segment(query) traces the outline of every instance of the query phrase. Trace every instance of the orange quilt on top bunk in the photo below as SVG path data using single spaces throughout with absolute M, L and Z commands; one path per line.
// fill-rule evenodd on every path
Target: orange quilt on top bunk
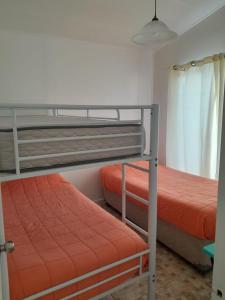
M 173 169 L 162 166 L 158 166 L 158 217 L 167 222 L 176 226 L 186 232 L 201 239 L 214 240 L 215 234 L 216 211 L 217 191 L 217 181 L 204 178 L 177 171 Z M 126 167 L 126 176 L 127 190 L 147 199 L 148 193 L 148 174 L 133 168 Z M 104 188 L 121 196 L 121 165 L 114 165 L 102 168 L 101 173 L 102 183 Z M 141 161 L 143 162 L 136 162 L 135 164 L 148 168 L 148 162 Z M 135 202 L 135 200 L 128 198 L 127 200 Z M 143 205 L 138 203 L 136 204 Z
M 66 181 L 59 175 L 50 175 L 3 183 L 2 187 L 6 238 L 15 242 L 15 251 L 8 255 L 8 259 L 11 300 L 18 300 L 88 272 L 146 249 L 147 245 L 138 235 L 121 222 L 112 216 L 82 194 L 70 183 Z M 58 299 L 107 277 L 117 273 L 137 264 L 137 259 L 130 262 L 85 280 L 80 283 L 66 288 L 53 294 L 40 298 L 46 300 Z M 116 285 L 135 274 L 133 272 L 95 289 L 73 299 L 87 299 Z

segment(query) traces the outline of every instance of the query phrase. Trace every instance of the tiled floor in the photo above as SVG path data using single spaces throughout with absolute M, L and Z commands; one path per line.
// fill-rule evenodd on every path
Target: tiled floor
M 201 274 L 197 271 L 191 266 L 183 260 L 176 255 L 171 252 L 166 248 L 160 244 L 158 244 L 157 261 L 157 299 L 162 300 L 172 299 L 175 300 L 206 300 L 210 299 L 211 273 L 204 275 Z M 113 300 L 146 300 L 147 284 L 146 279 L 145 281 L 118 292 L 112 295 Z
M 197 271 L 189 264 L 181 258 L 167 249 L 167 248 L 160 244 L 158 244 L 157 253 L 157 299 L 160 300 L 206 300 L 210 299 L 211 287 L 211 272 L 204 275 L 201 274 Z M 143 281 L 113 294 L 112 297 L 113 300 L 147 300 L 147 281 L 143 279 Z M 113 214 L 117 216 L 117 214 L 103 203 L 100 205 L 102 206 Z

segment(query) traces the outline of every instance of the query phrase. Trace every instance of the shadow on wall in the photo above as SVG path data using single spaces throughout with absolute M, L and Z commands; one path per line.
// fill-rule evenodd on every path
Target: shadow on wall
M 91 199 L 95 201 L 97 201 L 103 199 L 102 188 L 101 190 L 100 174 L 99 169 L 100 171 L 100 167 L 95 167 L 93 168 L 81 169 L 77 171 L 73 171 L 64 173 L 62 174 L 65 178 L 71 182 L 84 194 Z

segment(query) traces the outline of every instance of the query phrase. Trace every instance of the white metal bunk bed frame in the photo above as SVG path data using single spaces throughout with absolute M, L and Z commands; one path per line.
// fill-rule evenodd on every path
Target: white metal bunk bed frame
M 155 300 L 156 266 L 156 241 L 157 219 L 157 167 L 158 161 L 157 157 L 158 149 L 158 130 L 159 108 L 157 104 L 150 105 L 130 106 L 104 106 L 68 105 L 9 105 L 0 105 L 0 110 L 7 110 L 11 112 L 13 133 L 15 159 L 16 165 L 16 174 L 0 175 L 0 182 L 8 181 L 16 179 L 49 174 L 53 173 L 79 169 L 82 168 L 107 164 L 122 163 L 122 221 L 134 229 L 148 238 L 148 249 L 105 266 L 47 289 L 25 298 L 23 300 L 33 300 L 56 291 L 90 277 L 134 259 L 139 259 L 139 263 L 135 266 L 67 296 L 62 298 L 62 300 L 67 300 L 72 298 L 128 273 L 138 269 L 138 274 L 134 277 L 111 289 L 92 298 L 92 300 L 97 300 L 112 294 L 113 292 L 123 288 L 143 278 L 148 277 L 148 300 Z M 17 130 L 17 110 L 27 110 L 42 109 L 51 111 L 54 116 L 59 115 L 60 110 L 67 110 L 86 111 L 88 119 L 90 117 L 90 110 L 99 111 L 104 110 L 111 111 L 115 110 L 117 114 L 116 120 L 120 120 L 120 110 L 136 110 L 141 112 L 141 124 L 144 125 L 144 113 L 146 110 L 150 112 L 150 147 L 148 155 L 144 153 L 145 142 L 143 138 L 141 140 L 141 155 L 132 158 L 114 159 L 113 158 L 106 162 L 96 162 L 73 166 L 48 169 L 21 173 L 20 168 L 19 144 L 24 142 L 18 139 Z M 2 300 L 10 300 L 9 289 L 7 259 L 7 254 L 15 249 L 12 241 L 5 241 L 2 201 L 2 193 L 0 189 L 0 261 L 2 292 Z M 149 188 L 148 201 L 126 190 L 126 166 L 135 168 L 141 171 L 149 173 L 149 186 L 151 189 L 151 194 Z M 127 195 L 148 206 L 148 232 L 144 230 L 126 218 L 126 197 Z M 142 261 L 144 255 L 148 255 L 150 263 L 148 270 L 143 272 L 142 267 Z M 132 164 L 132 162 L 143 160 L 149 161 L 149 167 L 148 169 Z M 47 142 L 53 139 L 46 139 Z M 60 140 L 66 140 L 65 137 Z

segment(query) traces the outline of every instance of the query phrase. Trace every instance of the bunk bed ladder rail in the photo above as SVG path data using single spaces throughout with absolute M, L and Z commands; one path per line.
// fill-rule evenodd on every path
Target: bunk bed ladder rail
M 150 264 L 149 268 L 148 293 L 148 300 L 155 300 L 156 284 L 156 247 L 157 225 L 157 182 L 158 152 L 158 125 L 159 109 L 158 105 L 153 105 L 151 111 L 150 143 L 150 154 L 147 160 L 149 163 L 148 169 L 142 167 L 138 165 L 131 163 L 123 163 L 122 166 L 122 221 L 126 224 L 133 228 L 138 232 L 143 235 L 147 237 L 150 250 L 149 255 L 149 260 Z M 130 167 L 138 170 L 144 172 L 148 173 L 149 180 L 148 181 L 149 185 L 148 194 L 148 200 L 142 198 L 126 189 L 126 167 Z M 127 196 L 136 200 L 136 201 L 145 205 L 148 207 L 148 230 L 146 231 L 128 219 L 126 213 L 126 206 Z M 141 269 L 140 272 L 141 275 Z

